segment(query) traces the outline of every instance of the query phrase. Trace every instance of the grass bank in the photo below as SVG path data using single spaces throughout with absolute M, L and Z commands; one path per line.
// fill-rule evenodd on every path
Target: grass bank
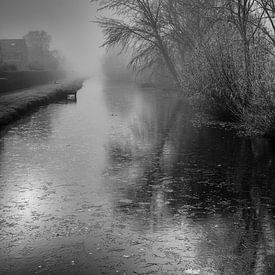
M 34 87 L 29 89 L 20 90 L 0 95 L 0 128 L 6 126 L 12 122 L 33 111 L 42 105 L 46 105 L 53 102 L 58 100 L 65 99 L 68 93 L 74 91 L 78 90 L 81 88 L 84 81 L 83 79 L 79 79 L 73 80 L 62 81 L 62 83 L 56 84 L 54 83 L 41 86 Z

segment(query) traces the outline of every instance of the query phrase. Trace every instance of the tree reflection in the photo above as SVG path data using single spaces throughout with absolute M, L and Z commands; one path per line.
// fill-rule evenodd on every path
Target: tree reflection
M 129 118 L 127 127 L 131 130 L 130 141 L 126 142 L 117 141 L 115 146 L 118 153 L 113 159 L 118 160 L 120 166 L 113 170 L 109 170 L 110 175 L 114 175 L 113 180 L 121 183 L 116 186 L 120 194 L 115 202 L 116 209 L 126 217 L 133 219 L 134 230 L 146 230 L 150 232 L 164 231 L 168 228 L 177 227 L 179 223 L 194 223 L 202 230 L 204 238 L 198 243 L 193 244 L 198 252 L 195 261 L 199 261 L 200 265 L 205 268 L 211 268 L 222 274 L 274 274 L 275 270 L 273 266 L 275 257 L 274 202 L 274 151 L 271 144 L 266 139 L 241 139 L 222 129 L 205 127 L 197 128 L 191 125 L 191 112 L 185 110 L 189 107 L 176 99 L 167 100 L 153 95 L 141 94 L 143 101 L 135 111 L 135 119 Z M 121 156 L 120 152 L 127 152 L 130 157 L 121 162 Z M 114 147 L 110 146 L 110 155 L 114 156 Z

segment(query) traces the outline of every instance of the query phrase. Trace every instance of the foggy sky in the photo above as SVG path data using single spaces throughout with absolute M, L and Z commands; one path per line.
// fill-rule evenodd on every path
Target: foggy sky
M 76 70 L 84 70 L 95 71 L 95 68 L 98 68 L 100 55 L 104 51 L 98 48 L 102 41 L 102 36 L 100 31 L 96 25 L 90 22 L 95 19 L 96 12 L 96 8 L 94 4 L 89 3 L 89 0 L 0 0 L 0 39 L 11 38 L 20 38 L 31 30 L 45 30 L 53 37 L 53 48 L 61 49 L 64 54 L 74 65 Z

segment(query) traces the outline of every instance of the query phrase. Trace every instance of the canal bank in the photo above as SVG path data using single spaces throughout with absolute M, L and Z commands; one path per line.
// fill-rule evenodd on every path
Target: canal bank
M 54 83 L 41 86 L 33 87 L 29 89 L 20 90 L 0 95 L 0 128 L 7 125 L 16 120 L 20 118 L 24 115 L 31 112 L 41 106 L 46 105 L 53 102 L 58 100 L 65 99 L 69 93 L 73 93 L 80 89 L 84 81 L 83 79 L 77 79 L 73 80 L 69 80 L 63 81 L 59 83 Z

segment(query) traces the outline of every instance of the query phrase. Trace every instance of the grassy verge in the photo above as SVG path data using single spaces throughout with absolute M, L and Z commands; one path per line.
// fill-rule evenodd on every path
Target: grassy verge
M 62 84 L 50 84 L 37 87 L 34 87 L 30 89 L 16 91 L 11 93 L 0 95 L 0 128 L 7 125 L 16 120 L 20 118 L 24 115 L 34 110 L 43 105 L 45 105 L 55 101 L 63 99 L 67 97 L 68 92 L 77 90 L 81 88 L 83 83 L 82 79 L 77 80 L 64 81 Z

